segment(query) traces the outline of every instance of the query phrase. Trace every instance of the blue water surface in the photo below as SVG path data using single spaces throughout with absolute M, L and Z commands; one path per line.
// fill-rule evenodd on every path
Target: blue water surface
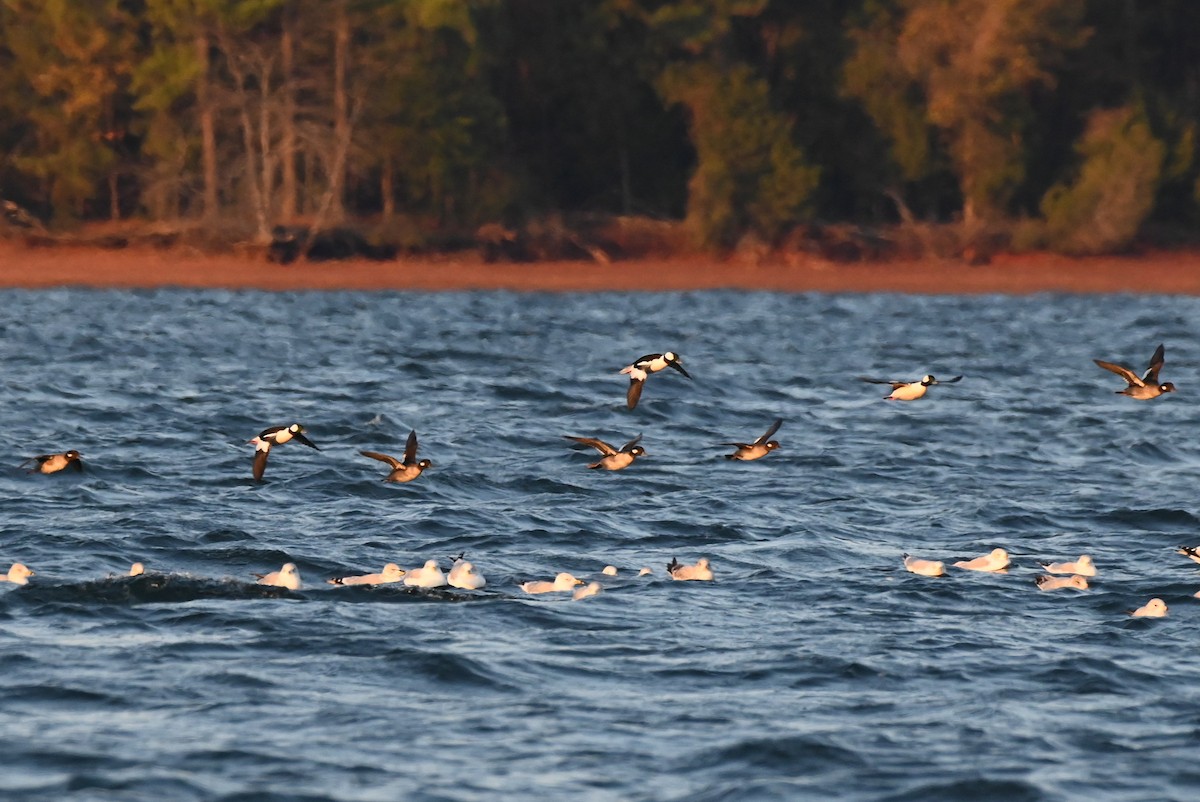
M 343 800 L 1192 800 L 1200 797 L 1195 754 L 1200 728 L 1200 570 L 1173 549 L 1200 543 L 1196 495 L 1200 479 L 1200 300 L 1168 297 L 927 297 L 716 292 L 632 294 L 136 292 L 68 290 L 0 292 L 1 564 L 22 561 L 38 572 L 28 586 L 0 585 L 0 797 L 16 799 Z M 477 592 L 329 586 L 327 578 L 465 553 L 489 581 Z M 1114 394 L 1123 382 L 1091 363 L 1097 357 L 1141 368 L 1160 341 L 1178 393 L 1145 403 Z M 954 570 L 941 580 L 905 573 L 902 554 L 954 561 L 1001 546 L 1014 560 L 1004 576 Z M 638 355 L 675 349 L 695 381 L 670 371 L 652 376 L 637 410 L 625 409 L 623 367 Z M 1037 562 L 1069 559 L 1091 553 L 1100 569 L 1089 591 L 1039 592 Z M 434 467 L 410 485 L 384 484 L 386 466 L 358 455 L 361 448 L 399 455 L 412 428 Z M 320 452 L 292 443 L 273 451 L 264 483 L 251 481 L 252 437 L 267 426 L 301 421 Z M 562 438 L 594 435 L 619 445 L 641 432 L 648 455 L 623 472 L 588 471 L 594 453 Z M 855 377 L 913 378 L 926 373 L 966 377 L 911 404 L 881 401 L 887 389 Z M 517 583 L 564 571 L 605 586 L 595 598 L 523 595 Z M 725 442 L 754 440 L 779 416 L 781 450 L 756 463 L 727 462 Z M 23 457 L 71 448 L 81 451 L 87 469 L 42 477 L 17 468 Z M 715 582 L 672 582 L 665 564 L 710 557 Z M 252 584 L 291 560 L 305 582 L 298 593 Z M 1162 621 L 1127 616 L 1154 595 L 1171 607 Z M 137 559 L 149 575 L 121 577 Z

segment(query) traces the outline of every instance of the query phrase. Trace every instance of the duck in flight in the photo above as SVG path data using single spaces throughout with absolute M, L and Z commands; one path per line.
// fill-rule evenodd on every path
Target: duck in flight
M 645 381 L 649 375 L 664 370 L 669 367 L 679 372 L 687 378 L 692 378 L 681 364 L 681 356 L 671 351 L 660 354 L 649 354 L 641 357 L 632 364 L 622 369 L 621 374 L 630 376 L 630 382 L 627 392 L 627 406 L 630 410 L 636 407 L 640 398 Z
M 253 476 L 256 481 L 261 481 L 266 467 L 270 449 L 274 446 L 278 446 L 293 440 L 316 450 L 321 450 L 305 436 L 305 428 L 296 422 L 287 426 L 276 426 L 264 430 L 249 442 L 255 446 L 255 453 L 253 467 Z
M 1165 347 L 1161 343 L 1157 348 L 1144 375 L 1140 378 L 1130 369 L 1122 365 L 1096 359 L 1092 360 L 1100 367 L 1115 373 L 1123 378 L 1127 384 L 1127 388 L 1114 392 L 1141 400 L 1147 400 L 1177 390 L 1172 382 L 1160 383 L 1158 375 L 1165 361 Z
M 71 467 L 80 472 L 83 468 L 79 452 L 74 450 L 69 450 L 63 453 L 38 455 L 24 460 L 19 467 L 23 467 L 36 461 L 37 465 L 30 471 L 45 474 L 55 473 Z
M 742 443 L 723 443 L 723 445 L 736 446 L 737 450 L 732 454 L 725 455 L 725 459 L 732 460 L 750 461 L 760 459 L 772 451 L 780 448 L 779 442 L 770 439 L 780 427 L 783 419 L 776 419 L 769 429 L 752 443 L 748 444 Z
M 891 400 L 910 401 L 918 399 L 925 395 L 929 387 L 934 385 L 955 383 L 963 379 L 961 375 L 945 380 L 938 380 L 932 375 L 927 374 L 917 381 L 893 380 L 883 380 L 866 377 L 858 377 L 862 381 L 877 384 L 886 384 L 892 386 L 892 392 L 883 400 Z
M 629 466 L 637 458 L 645 454 L 644 449 L 638 444 L 642 437 L 641 433 L 618 449 L 598 438 L 569 436 L 563 437 L 594 448 L 603 455 L 598 461 L 588 465 L 589 469 L 603 468 L 610 471 L 617 471 Z
M 392 469 L 383 481 L 389 482 L 404 483 L 414 480 L 426 469 L 432 467 L 432 462 L 427 459 L 417 460 L 416 455 L 418 444 L 416 433 L 414 429 L 408 436 L 403 459 L 399 460 L 394 457 L 374 451 L 359 451 L 363 456 L 387 463 Z

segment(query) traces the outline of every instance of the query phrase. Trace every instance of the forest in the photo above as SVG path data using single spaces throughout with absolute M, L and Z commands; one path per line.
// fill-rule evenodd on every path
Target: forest
M 0 0 L 0 197 L 52 231 L 113 220 L 220 232 L 231 240 L 267 240 L 275 226 L 356 226 L 405 250 L 437 249 L 538 224 L 634 218 L 677 223 L 689 246 L 718 251 L 749 241 L 780 248 L 825 227 L 912 232 L 921 247 L 1043 249 L 1075 254 L 1116 253 L 1144 243 L 1186 244 L 1200 217 L 1200 4 L 1192 0 L 331 0 Z

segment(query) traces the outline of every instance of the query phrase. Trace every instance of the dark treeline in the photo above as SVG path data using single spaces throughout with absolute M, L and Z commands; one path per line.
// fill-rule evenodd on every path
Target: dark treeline
M 1001 237 L 1007 245 L 1089 253 L 1127 248 L 1141 233 L 1185 231 L 1199 219 L 1200 4 L 1192 0 L 323 0 L 0 0 L 0 194 L 55 225 L 112 218 L 195 224 L 262 238 L 278 223 L 330 226 L 346 220 L 378 221 L 401 246 L 422 247 L 486 225 L 517 228 L 531 220 L 582 213 L 680 219 L 699 245 L 728 248 L 746 237 L 776 245 L 815 223 L 902 224 L 913 230 L 950 222 L 963 241 Z

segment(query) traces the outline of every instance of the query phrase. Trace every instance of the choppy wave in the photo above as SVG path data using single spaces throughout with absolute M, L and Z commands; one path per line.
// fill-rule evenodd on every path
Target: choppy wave
M 653 294 L 121 292 L 66 290 L 6 292 L 0 311 L 0 380 L 9 469 L 0 468 L 0 562 L 24 561 L 38 572 L 27 587 L 0 584 L 0 754 L 7 756 L 3 796 L 95 799 L 671 799 L 1194 799 L 1195 643 L 1200 568 L 1172 551 L 1200 541 L 1195 491 L 1200 474 L 1196 299 L 1139 297 L 930 298 L 717 292 Z M 333 587 L 325 579 L 465 553 L 489 580 L 485 590 Z M 1095 357 L 1141 366 L 1161 340 L 1178 395 L 1143 404 L 1114 394 L 1121 380 L 1091 364 Z M 1013 557 L 1009 574 L 920 578 L 901 570 L 903 552 L 953 562 L 1001 546 Z M 641 432 L 648 455 L 623 473 L 592 471 L 564 434 L 624 442 Z M 676 349 L 693 376 L 653 375 L 637 411 L 625 410 L 623 366 L 640 354 Z M 272 454 L 264 484 L 251 481 L 249 438 L 268 425 L 301 421 L 322 451 L 287 445 Z M 435 466 L 415 483 L 391 486 L 361 448 L 399 454 L 411 427 Z M 1087 592 L 1036 590 L 1038 563 L 1091 553 L 1101 571 Z M 966 375 L 913 404 L 888 403 L 855 376 L 912 377 Z M 517 583 L 566 570 L 605 589 L 590 599 L 522 594 Z M 83 452 L 85 472 L 40 477 L 15 467 L 26 456 L 70 448 Z M 756 463 L 729 463 L 727 442 L 754 439 L 778 416 L 783 449 Z M 711 558 L 714 583 L 672 582 L 667 561 Z M 299 592 L 256 585 L 253 577 L 292 561 L 305 581 Z M 1167 620 L 1132 620 L 1126 613 L 1156 595 L 1170 605 Z M 124 576 L 135 559 L 148 573 Z

